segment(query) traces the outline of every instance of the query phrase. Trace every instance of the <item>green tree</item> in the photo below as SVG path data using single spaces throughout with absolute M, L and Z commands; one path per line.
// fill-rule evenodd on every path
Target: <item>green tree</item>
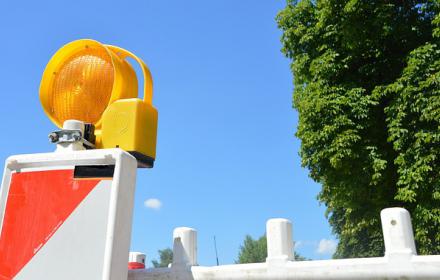
M 293 104 L 299 114 L 299 122 L 296 134 L 301 141 L 300 153 L 303 165 L 310 169 L 310 177 L 323 185 L 318 199 L 326 205 L 329 221 L 339 241 L 335 257 L 362 257 L 382 255 L 384 250 L 379 215 L 380 210 L 387 207 L 404 207 L 412 213 L 419 253 L 440 254 L 440 181 L 439 177 L 440 139 L 439 56 L 437 23 L 434 19 L 439 12 L 438 1 L 411 1 L 308 0 L 298 1 L 288 0 L 286 8 L 277 15 L 278 24 L 282 32 L 283 53 L 292 60 L 291 68 L 294 76 Z
M 168 267 L 169 264 L 172 263 L 173 259 L 173 251 L 169 248 L 165 248 L 167 249 L 159 250 L 158 251 L 160 262 L 156 260 L 152 260 L 152 263 L 155 268 L 166 267 Z
M 413 51 L 409 56 L 407 67 L 403 70 L 403 75 L 395 82 L 377 93 L 389 97 L 394 97 L 392 103 L 385 109 L 389 131 L 389 140 L 398 154 L 395 162 L 397 167 L 398 177 L 396 199 L 400 201 L 405 201 L 407 207 L 413 211 L 413 221 L 416 225 L 415 235 L 419 245 L 419 254 L 440 254 L 440 180 L 440 121 L 440 29 L 438 25 L 440 21 L 440 16 L 437 16 L 434 22 L 437 26 L 434 30 L 434 39 Z
M 240 264 L 247 263 L 258 263 L 265 262 L 267 257 L 267 240 L 265 234 L 258 239 L 253 239 L 250 235 L 246 235 L 245 239 L 242 246 L 240 248 L 238 258 L 235 262 Z M 294 252 L 295 260 L 300 261 L 306 260 L 307 259 Z

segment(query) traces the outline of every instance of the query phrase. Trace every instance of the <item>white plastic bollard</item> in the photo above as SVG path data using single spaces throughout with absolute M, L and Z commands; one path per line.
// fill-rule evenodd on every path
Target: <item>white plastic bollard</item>
M 173 236 L 174 241 L 173 244 L 173 265 L 185 265 L 190 266 L 197 265 L 197 231 L 194 229 L 186 227 L 179 227 L 174 229 Z
M 146 256 L 144 253 L 138 252 L 130 252 L 129 255 L 128 269 L 143 269 L 145 268 L 146 260 Z
M 129 262 L 132 262 L 141 263 L 145 265 L 146 263 L 146 255 L 144 253 L 138 252 L 130 252 L 129 255 Z
M 402 208 L 386 208 L 381 211 L 381 218 L 383 234 L 384 238 L 385 250 L 385 257 L 393 254 L 407 254 L 416 255 L 416 249 L 415 245 L 413 232 L 410 215 L 406 209 Z
M 278 218 L 268 220 L 266 225 L 267 245 L 267 251 L 268 255 L 267 257 L 267 261 L 274 260 L 278 260 L 293 261 L 294 259 L 293 249 L 292 228 L 292 222 L 286 219 Z

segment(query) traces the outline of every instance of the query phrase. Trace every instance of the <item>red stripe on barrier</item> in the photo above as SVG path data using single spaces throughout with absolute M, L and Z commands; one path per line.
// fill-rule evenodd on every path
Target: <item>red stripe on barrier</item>
M 14 278 L 18 273 L 46 243 L 75 209 L 100 181 L 96 179 L 78 180 L 73 179 L 73 170 L 50 170 L 18 173 L 12 174 L 0 239 L 0 280 L 8 280 Z
M 128 269 L 145 269 L 145 264 L 136 262 L 129 262 L 128 265 Z

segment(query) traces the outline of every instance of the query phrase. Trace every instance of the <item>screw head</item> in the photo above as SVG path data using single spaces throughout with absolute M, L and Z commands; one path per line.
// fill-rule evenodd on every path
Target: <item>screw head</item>
M 74 135 L 73 133 L 73 137 L 74 141 L 78 141 L 81 140 L 81 136 L 80 135 L 75 133 Z

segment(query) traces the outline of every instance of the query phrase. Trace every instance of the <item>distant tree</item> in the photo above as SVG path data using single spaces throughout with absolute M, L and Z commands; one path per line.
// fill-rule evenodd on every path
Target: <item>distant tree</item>
M 267 240 L 265 235 L 255 240 L 249 235 L 246 235 L 245 239 L 242 246 L 240 248 L 238 259 L 234 262 L 239 264 L 248 263 L 261 263 L 266 261 L 267 255 Z M 301 261 L 307 259 L 294 252 L 295 260 Z
M 294 257 L 295 261 L 303 261 L 312 260 L 310 259 L 309 259 L 305 257 L 304 257 L 298 253 L 294 252 Z
M 424 254 L 440 254 L 440 132 L 440 45 L 438 28 L 440 5 L 438 0 L 372 1 L 341 0 L 288 0 L 286 8 L 279 13 L 277 20 L 282 32 L 283 53 L 292 60 L 291 67 L 294 79 L 293 103 L 299 114 L 299 122 L 296 134 L 300 139 L 302 164 L 310 170 L 310 177 L 323 185 L 318 199 L 326 205 L 329 221 L 339 241 L 335 257 L 363 257 L 383 255 L 384 250 L 379 215 L 380 210 L 387 207 L 404 207 L 411 212 L 418 250 Z
M 166 267 L 168 267 L 169 264 L 172 263 L 173 259 L 173 251 L 169 248 L 165 248 L 167 249 L 159 250 L 158 250 L 160 262 L 159 262 L 156 260 L 152 260 L 152 263 L 155 268 Z
M 250 235 L 246 235 L 243 244 L 240 248 L 238 259 L 235 263 L 258 263 L 265 262 L 267 257 L 267 245 L 266 236 L 263 236 L 258 239 L 254 240 Z

